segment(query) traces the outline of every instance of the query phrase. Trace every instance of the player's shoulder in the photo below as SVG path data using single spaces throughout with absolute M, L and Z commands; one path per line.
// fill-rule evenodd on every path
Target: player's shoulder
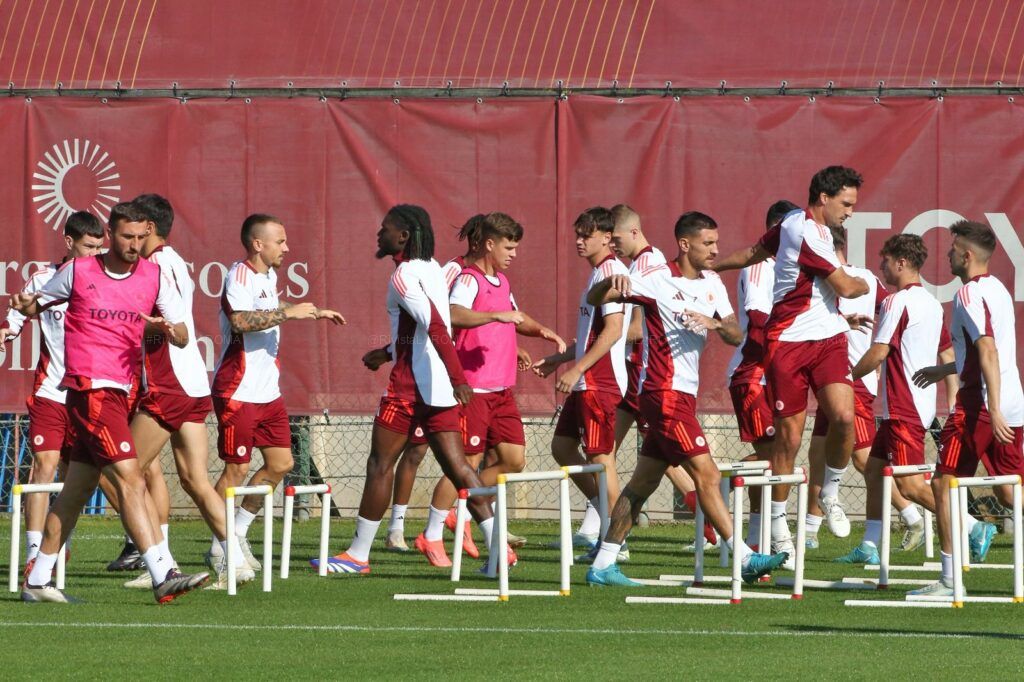
M 709 281 L 708 282 L 716 285 L 722 282 L 720 275 L 716 272 L 712 270 L 701 270 L 701 277 Z
M 36 268 L 29 277 L 27 281 L 28 284 L 34 284 L 38 285 L 52 277 L 58 270 L 58 266 L 51 263 L 47 263 Z
M 617 258 L 611 257 L 599 265 L 598 269 L 602 278 L 614 275 L 629 275 L 629 270 L 623 262 Z

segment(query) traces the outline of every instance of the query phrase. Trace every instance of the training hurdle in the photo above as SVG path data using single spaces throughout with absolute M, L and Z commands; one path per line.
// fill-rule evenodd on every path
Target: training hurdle
M 734 476 L 733 481 L 733 496 L 732 505 L 733 527 L 732 571 L 729 590 L 704 588 L 695 579 L 685 592 L 693 597 L 626 597 L 626 604 L 742 604 L 742 569 L 739 553 L 740 543 L 734 540 L 743 538 L 743 488 L 756 487 L 766 488 L 762 492 L 763 497 L 770 497 L 771 487 L 775 485 L 798 485 L 798 525 L 795 562 L 796 567 L 792 593 L 788 595 L 783 594 L 758 592 L 748 593 L 748 597 L 758 599 L 802 599 L 806 533 L 804 526 L 807 508 L 808 486 L 806 473 L 799 467 L 796 473 L 787 475 Z M 689 576 L 663 576 L 662 581 L 673 578 L 685 578 Z
M 732 479 L 737 476 L 769 473 L 770 462 L 757 460 L 722 463 L 715 463 L 722 476 L 720 491 L 723 499 L 728 507 L 728 502 Z M 695 555 L 695 586 L 699 586 L 703 578 L 705 562 L 705 539 L 703 533 L 705 517 L 698 498 L 695 519 L 696 533 L 694 545 Z M 770 519 L 768 502 L 762 497 L 761 512 L 761 542 L 764 543 L 764 539 L 770 531 Z M 730 564 L 729 552 L 720 547 L 719 552 L 719 566 L 727 569 Z
M 12 492 L 11 504 L 12 508 L 9 579 L 9 591 L 13 593 L 18 591 L 20 587 L 19 572 L 20 565 L 21 521 L 21 499 L 22 495 L 60 493 L 64 487 L 62 482 L 46 484 L 17 484 L 12 487 Z M 65 588 L 66 566 L 66 544 L 58 553 L 56 568 L 56 587 L 61 590 Z
M 924 475 L 927 481 L 934 472 L 934 464 L 920 464 L 922 465 L 889 466 L 883 467 L 882 490 L 883 519 L 881 540 L 879 550 L 880 559 L 878 589 L 885 589 L 889 583 L 891 544 L 892 504 L 892 493 L 895 476 Z M 932 513 L 924 508 L 925 538 L 925 558 L 934 558 L 934 541 L 932 535 Z
M 272 533 L 273 511 L 273 487 L 269 485 L 227 487 L 225 494 L 226 548 L 227 592 L 229 596 L 235 596 L 237 592 L 236 567 L 240 557 L 236 556 L 237 543 L 233 541 L 235 533 L 235 496 L 263 495 L 264 529 L 263 552 L 263 592 L 270 592 L 272 577 L 272 557 L 273 537 Z
M 294 501 L 295 495 L 308 494 L 321 494 L 321 522 L 319 552 L 319 563 L 318 574 L 322 577 L 327 575 L 327 563 L 331 502 L 331 487 L 326 484 L 310 485 L 286 486 L 284 493 L 284 506 L 283 531 L 281 557 L 280 578 L 286 580 L 289 576 L 289 570 Z

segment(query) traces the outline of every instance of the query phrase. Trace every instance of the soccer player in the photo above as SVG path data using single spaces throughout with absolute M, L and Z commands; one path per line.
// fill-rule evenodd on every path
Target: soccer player
M 486 449 L 496 454 L 496 461 L 479 472 L 483 486 L 495 485 L 499 474 L 522 471 L 525 466 L 525 436 L 521 417 L 512 391 L 517 373 L 517 334 L 550 340 L 564 353 L 567 345 L 557 334 L 518 308 L 504 272 L 511 266 L 524 233 L 522 226 L 504 212 L 473 216 L 462 231 L 473 236 L 467 241 L 475 247 L 465 258 L 465 266 L 450 291 L 449 302 L 456 352 L 475 397 L 462 408 L 463 445 L 467 460 L 474 469 L 479 468 Z M 435 566 L 451 566 L 442 539 L 444 524 L 458 493 L 448 478 L 442 478 L 435 488 L 424 532 L 416 538 L 415 546 Z
M 441 268 L 433 258 L 434 236 L 428 212 L 418 206 L 404 204 L 392 207 L 383 219 L 377 235 L 377 259 L 392 257 L 397 266 L 388 284 L 387 308 L 391 323 L 392 342 L 387 351 L 395 362 L 375 419 L 363 493 L 356 522 L 355 536 L 347 551 L 328 559 L 330 571 L 353 574 L 369 574 L 369 552 L 389 501 L 396 462 L 417 427 L 421 427 L 442 470 L 459 488 L 479 487 L 481 480 L 466 460 L 462 444 L 460 407 L 474 399 L 451 339 L 448 292 Z M 480 497 L 469 499 L 469 510 L 480 526 L 490 549 L 494 518 L 489 505 Z M 310 563 L 318 568 L 317 558 Z
M 840 464 L 833 468 L 826 446 L 829 422 L 820 407 L 816 414 L 809 451 L 810 475 L 809 497 L 806 524 L 807 547 L 814 548 L 819 546 L 817 535 L 822 522 L 826 520 L 831 533 L 838 538 L 846 538 L 850 532 L 850 523 L 838 499 L 839 487 L 848 467 Z M 860 278 L 868 284 L 869 291 L 866 295 L 851 299 L 839 298 L 838 309 L 850 326 L 847 332 L 847 351 L 849 367 L 856 366 L 870 346 L 870 330 L 882 301 L 888 293 L 872 272 L 866 268 L 850 265 L 846 259 L 846 231 L 841 228 L 832 228 L 833 243 L 837 260 L 849 275 Z M 853 380 L 855 407 L 854 438 L 852 459 L 857 470 L 862 471 L 876 432 L 873 404 L 878 385 L 877 376 L 872 372 Z M 910 506 L 905 500 L 893 498 L 898 510 Z M 923 519 L 918 512 L 916 518 L 923 528 Z
M 604 207 L 593 207 L 583 212 L 574 223 L 577 255 L 587 260 L 592 268 L 588 282 L 580 297 L 576 342 L 564 352 L 548 356 L 534 364 L 534 372 L 545 378 L 563 363 L 574 360 L 575 364 L 556 380 L 556 390 L 569 395 L 562 408 L 551 444 L 554 459 L 562 466 L 581 464 L 578 449 L 581 443 L 587 461 L 605 465 L 609 509 L 614 505 L 620 491 L 615 464 L 615 414 L 626 390 L 625 344 L 628 327 L 624 320 L 625 306 L 615 302 L 596 307 L 587 302 L 587 293 L 597 283 L 613 275 L 629 276 L 626 266 L 616 258 L 610 247 L 614 224 L 612 213 Z M 597 508 L 599 491 L 596 476 L 589 474 L 576 474 L 572 479 L 593 507 Z
M 750 444 L 754 452 L 748 459 L 768 461 L 775 432 L 772 411 L 766 394 L 763 362 L 766 344 L 765 327 L 772 308 L 775 258 L 769 258 L 765 261 L 743 268 L 738 279 L 738 320 L 744 337 L 731 358 L 727 373 L 730 394 L 736 416 L 741 442 Z M 753 487 L 748 490 L 751 513 L 746 543 L 752 547 L 759 545 L 760 521 L 761 488 Z M 769 206 L 764 226 L 769 230 L 779 225 L 784 217 L 793 211 L 799 211 L 799 207 L 786 200 L 780 200 Z
M 882 470 L 887 465 L 901 466 L 925 464 L 924 442 L 927 428 L 935 417 L 936 390 L 934 386 L 917 387 L 912 378 L 919 370 L 932 365 L 937 357 L 943 363 L 954 361 L 952 345 L 943 322 L 943 311 L 938 301 L 922 287 L 919 273 L 927 258 L 927 247 L 918 235 L 900 234 L 889 238 L 882 247 L 880 269 L 886 284 L 896 290 L 883 300 L 871 345 L 856 364 L 852 372 L 854 379 L 871 376 L 881 367 L 880 383 L 883 418 L 864 466 L 864 477 L 867 488 L 866 523 L 862 543 L 837 562 L 879 564 L 878 547 L 881 537 L 883 516 L 888 510 L 882 508 Z M 906 498 L 931 511 L 935 510 L 933 494 L 923 475 L 895 477 L 896 489 Z M 958 387 L 953 374 L 946 376 L 947 397 L 952 402 Z
M 64 377 L 64 331 L 67 303 L 62 303 L 48 308 L 39 315 L 42 340 L 33 383 L 35 389 L 27 401 L 30 445 L 33 458 L 29 476 L 30 484 L 53 483 L 59 464 L 63 470 L 67 464 L 61 462 L 60 454 L 68 428 L 68 414 L 65 406 L 66 390 L 60 386 Z M 74 258 L 98 255 L 104 243 L 105 231 L 99 220 L 87 211 L 78 211 L 69 216 L 63 229 L 65 252 L 62 263 Z M 25 498 L 26 572 L 30 570 L 42 542 L 44 522 L 49 501 L 45 495 L 30 495 Z M 41 291 L 57 272 L 59 264 L 50 264 L 40 269 L 30 277 L 21 293 L 31 295 Z M 0 344 L 18 337 L 27 318 L 11 308 L 0 330 Z
M 937 524 L 941 542 L 941 575 L 939 581 L 912 593 L 948 596 L 953 593 L 950 518 L 948 495 L 950 477 L 974 476 L 980 459 L 990 475 L 1024 475 L 1024 455 L 1022 451 L 1022 428 L 1024 424 L 1024 395 L 1017 366 L 1014 300 L 1002 283 L 989 273 L 989 263 L 997 245 L 995 234 L 988 225 L 970 221 L 959 221 L 948 228 L 954 240 L 948 253 L 951 273 L 964 283 L 953 299 L 951 333 L 956 362 L 921 369 L 914 376 L 914 382 L 920 387 L 929 385 L 950 374 L 959 373 L 960 386 L 954 411 L 942 428 L 936 474 L 932 481 Z M 994 525 L 968 520 L 971 560 L 978 563 L 984 560 L 996 531 Z M 996 486 L 993 491 L 1004 505 L 1012 505 L 1012 497 L 1006 487 Z
M 835 465 L 845 467 L 853 452 L 854 397 L 847 356 L 846 333 L 850 326 L 837 309 L 836 297 L 855 298 L 868 292 L 867 281 L 850 275 L 840 267 L 833 248 L 831 228 L 839 226 L 852 215 L 862 178 L 854 169 L 833 165 L 814 174 L 810 184 L 807 210 L 789 213 L 777 228 L 770 229 L 755 245 L 731 254 L 715 266 L 716 271 L 749 266 L 775 255 L 775 282 L 772 311 L 766 323 L 765 373 L 776 433 L 771 452 L 772 471 L 777 474 L 792 474 L 806 421 L 807 391 L 812 390 L 832 427 L 825 442 Z M 792 540 L 786 518 L 786 504 L 791 486 L 772 486 L 772 545 L 792 555 Z
M 589 584 L 634 587 L 640 585 L 624 576 L 615 562 L 621 546 L 645 502 L 656 489 L 669 466 L 681 465 L 694 480 L 701 506 L 728 547 L 743 539 L 732 537 L 732 521 L 718 486 L 721 478 L 697 418 L 696 407 L 700 358 L 710 330 L 731 346 L 739 343 L 742 335 L 722 280 L 708 269 L 717 255 L 718 229 L 714 219 L 697 211 L 683 214 L 674 226 L 679 252 L 675 262 L 660 267 L 660 274 L 611 276 L 595 283 L 588 295 L 588 302 L 595 306 L 616 302 L 640 305 L 647 325 L 645 343 L 647 362 L 640 385 L 640 408 L 650 427 L 633 475 L 612 511 L 610 525 L 586 578 Z M 744 542 L 739 552 L 744 579 L 749 582 L 781 565 L 787 557 L 784 552 L 771 557 L 754 553 Z
M 67 302 L 65 325 L 65 374 L 61 386 L 67 390 L 66 403 L 71 429 L 68 473 L 62 489 L 47 514 L 43 540 L 34 565 L 24 583 L 21 596 L 24 601 L 68 603 L 69 599 L 50 582 L 59 549 L 66 541 L 82 509 L 102 475 L 112 481 L 117 492 L 123 525 L 141 551 L 152 578 L 155 600 L 165 603 L 206 582 L 209 574 L 181 575 L 166 544 L 160 540 L 158 524 L 151 518 L 145 502 L 145 486 L 128 421 L 128 398 L 135 366 L 141 361 L 141 348 L 147 322 L 176 345 L 184 347 L 189 339 L 183 303 L 174 286 L 161 275 L 160 267 L 139 257 L 149 230 L 147 216 L 132 204 L 118 204 L 112 208 L 109 221 L 110 250 L 101 256 L 77 258 L 64 264 L 39 293 L 14 295 L 10 306 L 28 317 L 40 314 L 49 305 Z M 143 311 L 159 311 L 159 317 L 149 317 Z
M 248 471 L 253 449 L 260 448 L 264 461 L 262 467 L 251 476 L 248 486 L 269 485 L 274 489 L 293 466 L 289 421 L 280 389 L 279 350 L 282 324 L 290 320 L 323 319 L 342 326 L 346 321 L 337 311 L 319 308 L 311 302 L 291 303 L 279 300 L 276 273 L 288 251 L 286 228 L 280 219 L 266 214 L 252 214 L 243 221 L 240 237 L 248 257 L 233 264 L 227 273 L 221 298 L 220 327 L 224 343 L 212 387 L 214 410 L 219 424 L 218 453 L 225 466 L 215 488 L 221 500 L 227 488 L 241 485 Z M 235 530 L 245 561 L 254 572 L 262 569 L 252 552 L 247 537 L 248 530 L 262 503 L 262 495 L 246 495 L 236 513 Z M 211 558 L 218 560 L 224 553 L 216 537 L 211 546 Z

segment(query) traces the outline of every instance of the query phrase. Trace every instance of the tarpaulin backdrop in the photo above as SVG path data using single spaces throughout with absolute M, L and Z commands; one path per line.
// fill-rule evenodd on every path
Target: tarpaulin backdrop
M 60 223 L 67 209 L 91 207 L 103 216 L 112 202 L 152 191 L 169 196 L 178 212 L 170 242 L 193 264 L 198 290 L 195 313 L 203 350 L 211 366 L 220 350 L 216 316 L 224 271 L 244 253 L 237 237 L 242 218 L 255 211 L 277 214 L 287 227 L 291 250 L 280 273 L 282 295 L 340 309 L 350 323 L 342 329 L 313 321 L 287 323 L 283 330 L 284 393 L 294 411 L 372 412 L 387 374 L 363 369 L 361 354 L 386 342 L 385 289 L 392 263 L 374 260 L 375 233 L 388 206 L 398 202 L 420 203 L 431 212 L 438 237 L 438 260 L 463 253 L 454 231 L 473 213 L 504 210 L 525 225 L 525 238 L 509 274 L 521 308 L 571 339 L 587 265 L 575 255 L 571 221 L 588 206 L 628 202 L 641 213 L 648 236 L 671 257 L 676 252 L 670 229 L 682 210 L 702 210 L 719 220 L 723 252 L 751 243 L 762 232 L 765 207 L 780 197 L 804 204 L 809 177 L 824 164 L 843 163 L 860 169 L 866 180 L 850 229 L 851 262 L 876 266 L 879 246 L 889 234 L 906 231 L 923 234 L 932 253 L 923 273 L 947 302 L 957 286 L 948 274 L 946 225 L 961 216 L 989 220 L 1001 238 L 994 268 L 1018 301 L 1024 300 L 1024 252 L 1016 229 L 1024 223 L 1019 159 L 1024 147 L 1021 107 L 1002 97 L 932 100 L 764 98 L 747 101 L 735 97 L 614 99 L 576 96 L 557 102 L 547 99 L 322 101 L 307 99 L 95 101 L 58 98 L 0 100 L 0 147 L 6 151 L 0 205 L 4 225 L 0 264 L 0 295 L 14 294 L 37 265 L 61 256 Z M 31 326 L 0 360 L 0 410 L 20 410 L 29 388 L 38 330 Z M 730 348 L 712 338 L 704 362 L 699 406 L 704 411 L 731 411 L 723 376 Z M 551 381 L 521 374 L 519 397 L 525 412 L 550 412 L 556 403 Z M 550 351 L 550 345 L 531 338 L 523 343 L 536 357 Z

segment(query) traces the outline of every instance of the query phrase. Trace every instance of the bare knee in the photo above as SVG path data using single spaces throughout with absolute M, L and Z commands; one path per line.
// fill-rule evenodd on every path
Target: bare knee
M 275 458 L 265 463 L 266 468 L 268 472 L 277 477 L 282 477 L 291 472 L 294 466 L 294 460 L 289 454 L 287 457 Z
M 45 456 L 37 455 L 35 457 L 30 472 L 30 483 L 51 483 L 55 478 L 59 456 L 58 454 L 54 453 Z

